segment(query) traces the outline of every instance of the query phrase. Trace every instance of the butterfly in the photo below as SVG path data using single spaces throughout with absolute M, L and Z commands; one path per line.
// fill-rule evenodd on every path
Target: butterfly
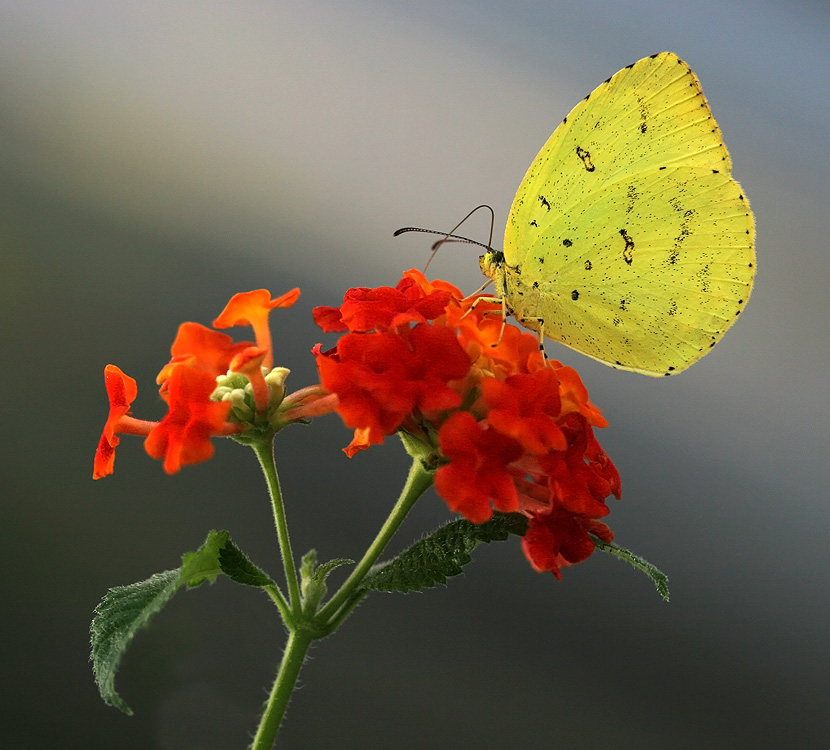
M 516 193 L 508 218 L 502 251 L 489 250 L 479 259 L 482 272 L 494 281 L 497 297 L 521 324 L 609 366 L 652 376 L 677 374 L 705 355 L 721 338 L 743 309 L 751 293 L 755 271 L 754 218 L 741 186 L 731 177 L 731 159 L 694 72 L 673 53 L 665 52 L 643 59 L 617 72 L 582 100 L 559 125 L 530 166 Z

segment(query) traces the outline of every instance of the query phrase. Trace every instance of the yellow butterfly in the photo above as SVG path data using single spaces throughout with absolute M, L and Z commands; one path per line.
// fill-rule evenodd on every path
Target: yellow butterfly
M 503 252 L 489 251 L 479 258 L 483 273 L 495 281 L 497 293 L 518 322 L 612 367 L 653 376 L 677 374 L 706 354 L 717 343 L 742 310 L 751 292 L 755 270 L 753 214 L 739 184 L 731 177 L 731 160 L 695 73 L 673 53 L 663 52 L 623 68 L 581 101 L 560 124 L 530 166 L 514 198 L 505 231 Z

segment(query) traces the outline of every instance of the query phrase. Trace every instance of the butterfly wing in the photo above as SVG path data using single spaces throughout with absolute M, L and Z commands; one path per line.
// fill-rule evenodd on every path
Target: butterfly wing
M 752 215 L 738 185 L 727 175 L 702 168 L 676 167 L 651 172 L 609 185 L 600 195 L 591 195 L 549 226 L 545 236 L 517 269 L 505 268 L 507 296 L 515 315 L 551 338 L 614 367 L 652 375 L 676 374 L 710 351 L 743 308 L 751 291 L 752 273 L 748 251 L 753 231 Z
M 621 70 L 579 103 L 552 135 L 530 167 L 516 194 L 505 232 L 502 286 L 509 305 L 519 319 L 542 319 L 544 334 L 612 366 L 658 376 L 680 371 L 705 354 L 718 341 L 748 300 L 754 274 L 754 224 L 748 202 L 730 174 L 731 161 L 695 74 L 672 53 L 662 53 Z

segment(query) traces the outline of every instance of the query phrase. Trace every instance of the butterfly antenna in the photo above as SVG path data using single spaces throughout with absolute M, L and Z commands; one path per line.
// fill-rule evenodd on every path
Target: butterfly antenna
M 492 240 L 494 224 L 494 210 L 488 205 L 482 204 L 472 210 L 456 225 L 448 232 L 441 232 L 433 230 L 415 227 L 407 227 L 399 229 L 394 232 L 393 236 L 398 236 L 406 232 L 418 232 L 442 235 L 441 239 L 436 241 L 431 247 L 432 253 L 424 268 L 424 273 L 427 270 L 438 250 L 444 243 L 451 242 L 461 242 L 478 246 L 484 248 L 485 250 L 492 251 Z M 491 217 L 489 239 L 486 245 L 472 239 L 454 234 L 455 231 L 477 211 L 481 209 L 485 209 L 489 210 Z

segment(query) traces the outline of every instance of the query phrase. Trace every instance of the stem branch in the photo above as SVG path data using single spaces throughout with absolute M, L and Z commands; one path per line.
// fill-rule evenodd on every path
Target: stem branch
M 416 501 L 432 484 L 433 474 L 424 468 L 420 460 L 416 458 L 413 462 L 405 485 L 396 503 L 381 529 L 361 560 L 341 587 L 318 613 L 319 622 L 328 622 L 335 618 L 341 606 L 346 603 L 382 552 Z

